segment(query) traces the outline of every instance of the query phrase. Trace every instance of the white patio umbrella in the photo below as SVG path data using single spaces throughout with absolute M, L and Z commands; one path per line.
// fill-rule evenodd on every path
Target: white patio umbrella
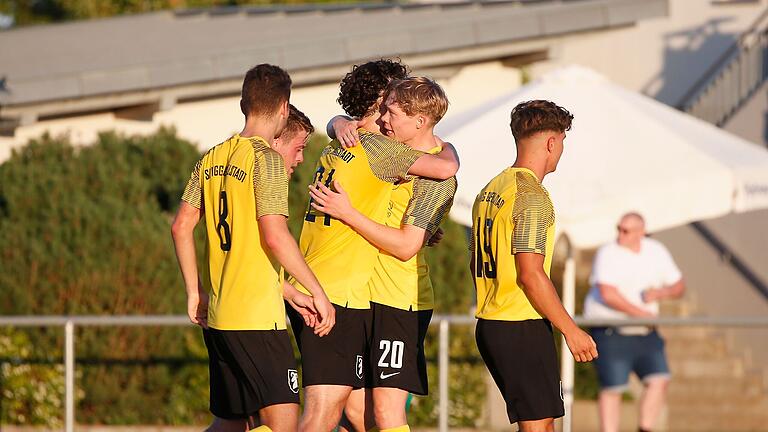
M 456 146 L 461 156 L 461 168 L 458 174 L 459 186 L 450 217 L 463 225 L 471 226 L 471 208 L 477 193 L 496 175 L 515 160 L 515 146 L 509 127 L 510 111 L 519 102 L 535 99 L 548 99 L 568 109 L 574 116 L 573 129 L 567 133 L 564 153 L 556 172 L 547 176 L 544 181 L 555 206 L 558 232 L 567 236 L 570 246 L 577 248 L 593 247 L 614 239 L 617 219 L 626 211 L 637 211 L 646 216 L 648 231 L 655 231 L 726 214 L 768 207 L 768 151 L 711 125 L 640 94 L 624 89 L 589 69 L 579 66 L 569 66 L 550 73 L 531 83 L 467 112 L 448 117 L 438 125 L 437 134 Z M 564 277 L 563 301 L 570 314 L 574 312 L 575 266 L 570 252 Z M 563 377 L 567 406 L 572 400 L 572 362 L 569 358 L 564 364 Z
M 549 99 L 566 108 L 575 116 L 572 130 L 567 133 L 564 153 L 556 172 L 547 176 L 544 182 L 556 207 L 558 231 L 567 235 L 574 246 L 580 248 L 597 246 L 613 238 L 617 220 L 625 211 L 636 210 L 646 217 L 649 231 L 655 231 L 725 214 L 768 207 L 768 152 L 738 137 L 647 97 L 613 84 L 595 72 L 580 66 L 570 66 L 545 75 L 540 79 L 470 111 L 446 118 L 438 126 L 437 134 L 455 144 L 461 156 L 461 168 L 458 174 L 459 186 L 451 213 L 452 219 L 467 226 L 471 225 L 471 207 L 477 193 L 489 180 L 515 160 L 515 148 L 509 125 L 510 110 L 519 102 L 534 99 Z

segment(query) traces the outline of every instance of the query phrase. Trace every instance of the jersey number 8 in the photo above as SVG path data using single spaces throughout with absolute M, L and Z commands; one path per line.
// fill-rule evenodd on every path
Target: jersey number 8
M 228 204 L 226 191 L 221 191 L 219 197 L 219 221 L 216 227 L 217 233 L 220 239 L 220 248 L 224 251 L 230 251 L 232 242 L 231 237 L 231 230 L 229 225 L 226 220 L 228 216 Z

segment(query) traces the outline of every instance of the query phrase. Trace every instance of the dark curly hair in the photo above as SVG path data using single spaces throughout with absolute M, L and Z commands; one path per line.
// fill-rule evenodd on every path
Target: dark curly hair
M 392 79 L 403 79 L 407 77 L 409 72 L 408 67 L 401 63 L 400 59 L 382 59 L 358 65 L 354 65 L 351 72 L 347 73 L 340 83 L 340 92 L 337 101 L 348 115 L 359 119 L 370 115 L 377 107 L 376 102 Z
M 560 133 L 570 130 L 572 124 L 573 116 L 569 111 L 561 107 L 550 101 L 544 100 L 533 100 L 520 103 L 514 107 L 511 113 L 510 127 L 513 135 L 516 141 L 526 138 L 536 133 L 544 131 L 552 131 Z

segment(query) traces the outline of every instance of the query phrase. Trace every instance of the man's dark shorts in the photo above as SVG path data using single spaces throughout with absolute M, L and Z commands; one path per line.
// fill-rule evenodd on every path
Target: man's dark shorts
M 379 387 L 398 388 L 417 395 L 426 395 L 428 391 L 428 382 L 426 361 L 424 349 L 424 341 L 432 315 L 432 310 L 412 311 L 399 309 L 376 303 L 371 303 L 373 313 L 372 340 L 370 346 L 370 355 L 371 383 L 365 387 Z
M 508 416 L 511 423 L 549 418 L 558 418 L 564 416 L 564 408 L 557 356 L 551 325 L 548 320 L 504 321 L 478 319 L 476 330 L 476 339 L 479 350 L 506 403 Z
M 594 362 L 602 390 L 621 391 L 627 390 L 630 372 L 635 372 L 640 379 L 645 382 L 652 379 L 667 379 L 671 376 L 666 358 L 663 340 L 655 329 L 646 335 L 632 336 L 619 334 L 617 329 L 609 327 L 610 328 L 592 328 L 591 334 L 596 344 L 599 356 Z
M 368 348 L 371 335 L 371 309 L 351 309 L 334 304 L 336 315 L 336 323 L 328 335 L 321 337 L 314 334 L 314 329 L 306 326 L 301 315 L 288 305 L 286 308 L 301 355 L 302 367 L 302 385 L 305 387 L 313 385 L 341 385 L 356 388 L 364 387 L 368 372 Z
M 209 357 L 210 391 L 210 411 L 217 417 L 225 419 L 246 419 L 252 416 L 258 416 L 259 410 L 271 405 L 289 403 L 299 403 L 299 386 L 296 362 L 287 330 L 220 330 L 210 328 L 202 330 Z

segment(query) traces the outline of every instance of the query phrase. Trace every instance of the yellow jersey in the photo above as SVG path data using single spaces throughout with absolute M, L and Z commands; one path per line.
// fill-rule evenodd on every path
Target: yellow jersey
M 424 251 L 422 248 L 411 260 L 403 261 L 383 251 L 379 253 L 372 277 L 368 284 L 371 295 L 371 301 L 403 310 L 430 310 L 434 308 L 434 295 Z M 386 221 L 387 226 L 400 229 L 403 225 L 412 225 L 426 230 L 430 236 L 436 232 L 442 220 L 450 209 L 457 186 L 456 177 L 441 181 L 419 178 L 411 182 L 396 184 L 393 189 Z M 433 154 L 439 152 L 439 147 L 428 152 Z
M 471 248 L 475 262 L 475 283 L 477 291 L 477 306 L 476 317 L 489 320 L 518 321 L 543 318 L 533 307 L 518 283 L 514 255 L 518 253 L 535 253 L 544 255 L 544 270 L 549 277 L 555 238 L 555 224 L 554 209 L 548 193 L 532 171 L 527 169 L 510 167 L 491 180 L 476 198 L 472 209 L 473 221 Z
M 360 145 L 347 149 L 343 148 L 337 140 L 332 141 L 323 151 L 318 162 L 314 180 L 331 187 L 334 180 L 338 180 L 346 192 L 353 207 L 376 222 L 385 223 L 393 184 L 406 178 L 408 171 L 415 161 L 424 154 L 385 136 L 359 129 Z M 308 206 L 300 238 L 300 247 L 309 266 L 315 274 L 332 303 L 341 306 L 356 309 L 366 309 L 370 307 L 367 283 L 371 277 L 379 250 L 346 224 Z M 294 279 L 290 279 L 300 291 L 309 292 Z
M 265 330 L 286 328 L 281 281 L 261 240 L 258 218 L 270 214 L 288 215 L 288 177 L 282 157 L 261 137 L 243 137 L 236 135 L 207 151 L 196 165 L 182 197 L 185 202 L 204 210 L 208 242 L 208 258 L 211 286 L 209 296 L 208 325 L 221 330 Z

